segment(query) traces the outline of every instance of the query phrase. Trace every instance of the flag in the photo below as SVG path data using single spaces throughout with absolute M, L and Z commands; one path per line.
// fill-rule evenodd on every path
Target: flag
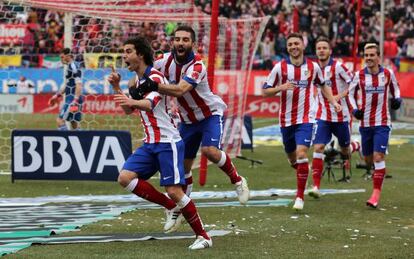
M 58 56 L 40 56 L 39 60 L 39 64 L 41 67 L 50 68 L 59 68 L 63 66 L 60 60 L 60 57 Z

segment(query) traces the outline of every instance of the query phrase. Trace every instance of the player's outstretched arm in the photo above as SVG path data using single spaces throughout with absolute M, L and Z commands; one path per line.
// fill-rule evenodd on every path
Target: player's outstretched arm
M 186 93 L 187 92 L 193 89 L 193 85 L 184 80 L 181 80 L 178 84 L 174 85 L 168 84 L 159 84 L 159 88 L 158 93 L 159 91 L 162 95 L 163 94 L 176 97 L 180 97 Z
M 193 88 L 193 85 L 188 82 L 184 80 L 182 80 L 177 84 L 164 84 L 156 82 L 146 76 L 146 78 L 145 82 L 140 85 L 140 90 L 146 93 L 154 91 L 167 95 L 176 97 L 180 97 Z

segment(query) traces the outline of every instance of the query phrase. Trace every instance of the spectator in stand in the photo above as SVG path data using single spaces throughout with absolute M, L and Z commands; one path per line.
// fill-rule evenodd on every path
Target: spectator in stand
M 171 35 L 178 24 L 172 22 L 164 25 L 138 22 L 133 23 L 85 17 L 77 15 L 74 17 L 73 36 L 73 49 L 78 48 L 81 40 L 85 41 L 87 52 L 116 52 L 127 38 L 140 35 L 147 37 L 150 41 L 157 40 L 161 43 L 161 50 L 169 51 L 169 43 L 164 41 L 164 37 Z M 319 36 L 324 35 L 332 42 L 334 56 L 350 56 L 352 51 L 354 33 L 356 9 L 355 1 L 349 0 L 342 1 L 336 0 L 310 1 L 305 0 L 300 2 L 300 29 L 308 33 L 309 39 L 315 39 Z M 5 17 L 0 17 L 0 22 L 4 24 L 28 24 L 29 36 L 25 48 L 32 47 L 30 60 L 33 66 L 38 66 L 38 54 L 58 54 L 62 48 L 63 36 L 63 23 L 64 13 L 42 9 L 23 7 L 19 9 L 12 5 L 1 5 L 1 11 L 5 13 Z M 266 36 L 271 33 L 270 39 L 275 42 L 279 41 L 276 36 L 282 33 L 285 37 L 292 32 L 292 10 L 286 1 L 274 0 L 258 0 L 254 1 L 240 0 L 221 0 L 219 6 L 220 15 L 234 19 L 272 15 L 266 29 Z M 405 50 L 407 46 L 407 38 L 414 38 L 414 1 L 402 0 L 400 1 L 386 1 L 385 33 L 386 39 L 395 34 L 394 39 L 400 49 Z M 360 33 L 361 37 L 360 51 L 366 42 L 379 42 L 379 34 L 380 5 L 378 0 L 366 0 L 362 6 L 361 15 L 362 26 Z M 211 13 L 211 0 L 195 0 L 197 9 L 207 13 Z M 306 54 L 315 55 L 313 45 L 309 44 Z M 275 49 L 276 54 L 280 55 L 282 51 Z M 406 51 L 401 51 L 401 55 L 405 55 Z
M 275 53 L 278 59 L 287 58 L 286 42 L 286 38 L 283 33 L 280 33 L 280 31 L 275 41 Z
M 404 45 L 404 49 L 405 55 L 406 57 L 414 59 L 414 38 L 411 38 L 407 39 Z
M 273 67 L 273 58 L 275 54 L 274 49 L 275 49 L 274 42 L 273 40 L 272 42 L 269 36 L 265 37 L 264 41 L 260 42 L 259 49 L 260 56 L 263 57 L 263 69 L 267 70 L 271 70 Z
M 8 48 L 5 49 L 4 52 L 5 55 L 15 55 L 20 54 L 20 48 L 15 46 L 16 45 L 12 42 L 10 42 Z

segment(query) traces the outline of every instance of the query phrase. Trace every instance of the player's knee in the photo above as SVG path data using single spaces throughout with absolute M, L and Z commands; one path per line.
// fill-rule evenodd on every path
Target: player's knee
M 301 159 L 306 159 L 307 157 L 307 151 L 305 150 L 299 150 L 301 149 L 297 150 L 296 155 L 296 156 L 298 160 Z
M 219 161 L 221 157 L 221 153 L 220 150 L 213 146 L 208 146 L 210 147 L 202 147 L 201 149 L 201 153 L 209 159 L 210 161 L 215 162 Z
M 180 200 L 184 194 L 182 187 L 183 186 L 178 185 L 174 185 L 172 186 L 168 186 L 166 187 L 166 191 L 168 195 L 172 200 L 176 201 L 176 202 Z
M 374 153 L 374 157 L 373 158 L 374 162 L 380 162 L 384 161 L 385 157 L 385 154 L 381 153 L 377 152 L 379 153 Z
M 317 153 L 323 153 L 324 151 L 325 145 L 321 144 L 315 144 L 314 147 L 314 152 Z
M 128 174 L 124 173 L 122 172 L 124 171 L 121 171 L 118 177 L 118 179 L 117 179 L 119 184 L 123 187 L 124 187 L 128 186 L 132 179 L 131 178 Z

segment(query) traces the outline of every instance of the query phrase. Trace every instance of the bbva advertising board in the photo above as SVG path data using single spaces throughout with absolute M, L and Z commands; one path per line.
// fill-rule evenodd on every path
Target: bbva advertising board
M 119 173 L 125 161 L 131 153 L 131 136 L 129 132 L 125 131 L 68 131 L 46 130 L 14 130 L 12 133 L 12 182 L 16 179 L 63 180 L 87 180 L 116 181 Z

